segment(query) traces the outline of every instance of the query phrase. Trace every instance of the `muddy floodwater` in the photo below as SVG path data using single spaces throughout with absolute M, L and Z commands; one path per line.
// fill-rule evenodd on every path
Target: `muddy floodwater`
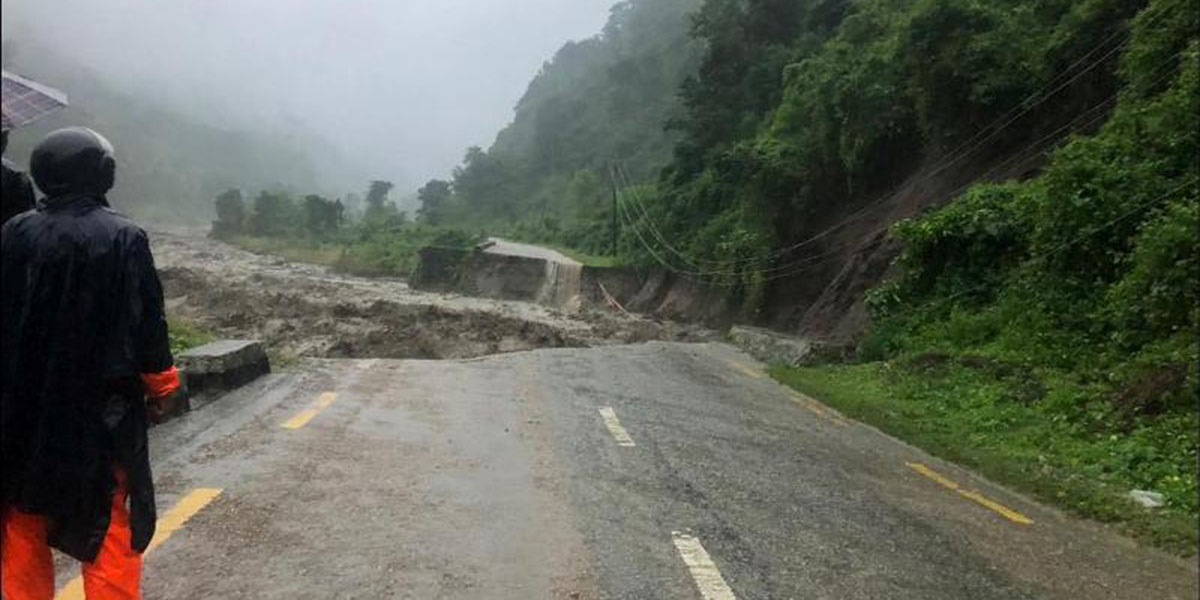
M 277 355 L 337 358 L 391 358 L 458 359 L 540 348 L 589 346 L 657 340 L 708 341 L 718 337 L 717 333 L 695 326 L 621 315 L 605 309 L 583 308 L 566 312 L 537 304 L 415 291 L 400 279 L 358 277 L 337 273 L 325 267 L 294 263 L 272 256 L 254 254 L 206 237 L 201 230 L 175 230 L 152 231 L 153 247 L 166 294 L 168 313 L 196 323 L 223 336 L 261 339 Z

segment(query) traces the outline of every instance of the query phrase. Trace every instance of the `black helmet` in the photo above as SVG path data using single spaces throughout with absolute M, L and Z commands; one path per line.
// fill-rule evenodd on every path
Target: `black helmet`
M 30 172 L 35 183 L 49 197 L 72 193 L 103 195 L 113 186 L 115 178 L 115 164 L 114 151 L 110 142 L 96 131 L 82 127 L 72 127 L 52 132 L 33 149 L 30 161 Z

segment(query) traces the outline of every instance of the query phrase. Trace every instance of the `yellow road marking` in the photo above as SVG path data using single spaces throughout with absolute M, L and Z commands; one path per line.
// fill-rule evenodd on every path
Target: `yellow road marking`
M 325 392 L 319 396 L 314 406 L 319 410 L 326 408 L 332 404 L 337 398 L 337 394 L 334 392 Z
M 281 425 L 287 429 L 295 430 L 303 427 L 317 415 L 318 411 L 314 409 L 305 409 Z
M 219 496 L 223 490 L 216 488 L 200 488 L 195 490 L 176 504 L 170 512 L 158 521 L 155 535 L 152 539 L 146 551 L 148 553 L 165 543 L 168 538 L 181 528 L 186 522 Z
M 696 537 L 678 532 L 672 532 L 673 541 L 681 557 L 687 566 L 698 589 L 705 600 L 737 600 L 735 595 L 722 576 L 714 562 Z
M 741 363 L 735 362 L 731 362 L 730 365 L 735 369 L 752 378 L 762 378 L 766 375 Z
M 911 468 L 921 474 L 935 481 L 941 485 L 950 489 L 955 490 L 959 490 L 959 485 L 955 482 L 934 471 L 923 464 L 919 463 L 905 463 Z
M 200 488 L 194 490 L 177 503 L 168 514 L 157 521 L 155 534 L 143 555 L 147 555 L 161 545 L 185 524 L 190 519 L 222 493 L 223 489 L 211 488 Z M 55 600 L 85 600 L 82 576 L 76 576 L 55 595 Z
M 952 490 L 969 499 L 993 511 L 1018 524 L 1029 525 L 1033 524 L 1033 520 L 1019 512 L 1008 508 L 976 492 L 962 489 L 959 484 L 934 471 L 922 463 L 905 463 L 915 471 L 947 488 Z
M 636 445 L 634 441 L 620 422 L 613 407 L 603 407 L 598 409 L 606 426 L 616 441 L 619 446 L 628 447 L 632 447 Z
M 337 397 L 336 392 L 325 392 L 320 395 L 314 403 L 312 408 L 305 409 L 300 412 L 282 424 L 283 428 L 294 430 L 302 428 L 306 425 L 322 410 L 328 407 L 336 401 Z
M 812 399 L 804 395 L 794 391 L 791 396 L 794 400 L 815 414 L 823 418 L 840 427 L 846 426 L 848 423 L 845 419 L 836 413 L 826 409 L 819 403 Z
M 1029 525 L 1033 523 L 1032 519 L 1014 510 L 1010 509 L 975 492 L 959 490 L 961 495 L 978 503 L 1002 515 L 1010 520 L 1020 524 Z

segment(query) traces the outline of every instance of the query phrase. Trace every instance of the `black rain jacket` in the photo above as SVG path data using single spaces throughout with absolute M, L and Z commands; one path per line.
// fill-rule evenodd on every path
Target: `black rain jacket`
M 27 175 L 19 170 L 11 163 L 7 159 L 3 159 L 0 171 L 2 178 L 2 195 L 0 195 L 0 225 L 15 215 L 33 208 L 35 199 L 32 185 Z
M 49 199 L 33 211 L 16 216 L 0 229 L 0 256 L 3 284 L 0 339 L 3 348 L 0 405 L 0 502 L 49 518 L 51 545 L 81 561 L 94 561 L 107 531 L 115 485 L 114 464 L 127 473 L 134 550 L 143 552 L 153 536 L 156 515 L 147 444 L 148 421 L 140 373 L 159 373 L 172 367 L 161 287 L 145 232 L 124 216 L 110 209 L 104 197 L 69 195 Z

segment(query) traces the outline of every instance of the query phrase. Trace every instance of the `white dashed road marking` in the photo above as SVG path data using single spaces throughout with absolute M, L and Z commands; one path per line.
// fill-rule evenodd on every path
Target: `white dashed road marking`
M 634 441 L 629 434 L 621 424 L 613 408 L 611 407 L 603 407 L 598 410 L 606 426 L 615 439 L 618 445 L 624 447 L 632 447 L 636 445 Z
M 673 540 L 678 551 L 689 570 L 704 600 L 736 600 L 736 596 L 726 582 L 704 548 L 696 537 L 678 532 L 672 532 Z

